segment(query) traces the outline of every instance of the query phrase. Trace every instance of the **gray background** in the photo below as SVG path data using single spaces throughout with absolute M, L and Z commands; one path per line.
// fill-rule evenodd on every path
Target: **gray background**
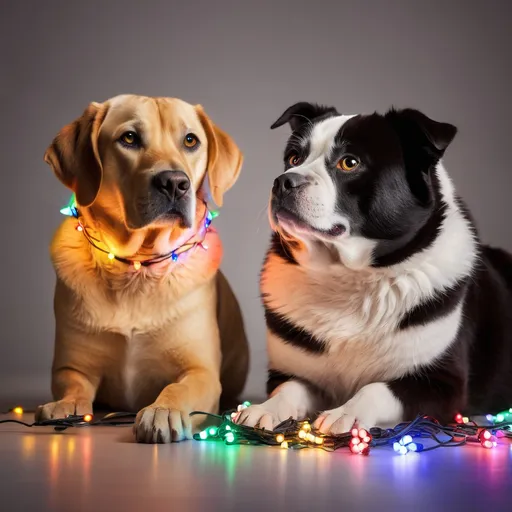
M 437 120 L 454 122 L 461 129 L 445 160 L 459 190 L 471 207 L 485 240 L 512 249 L 510 221 L 511 152 L 511 2 L 425 1 L 290 2 L 164 1 L 2 1 L 0 15 L 0 146 L 1 154 L 0 249 L 1 290 L 0 393 L 10 400 L 47 398 L 49 391 L 53 338 L 52 300 L 54 276 L 48 255 L 48 242 L 61 219 L 59 209 L 70 197 L 41 158 L 56 131 L 79 115 L 90 100 L 101 101 L 120 93 L 175 96 L 203 105 L 214 121 L 234 136 L 247 158 L 240 179 L 227 198 L 218 223 L 227 250 L 223 266 L 241 302 L 252 347 L 252 369 L 247 388 L 248 395 L 263 394 L 265 375 L 264 322 L 258 296 L 258 274 L 269 235 L 265 210 L 273 178 L 281 172 L 281 154 L 288 130 L 269 131 L 269 126 L 290 104 L 303 99 L 333 104 L 346 113 L 370 112 L 394 106 L 415 106 Z

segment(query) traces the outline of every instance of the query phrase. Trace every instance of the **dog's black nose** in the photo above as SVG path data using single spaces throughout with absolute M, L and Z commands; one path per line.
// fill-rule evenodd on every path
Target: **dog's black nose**
M 183 197 L 190 188 L 190 181 L 187 175 L 183 171 L 177 170 L 173 170 L 169 171 L 163 171 L 154 176 L 153 181 L 155 188 L 166 195 L 172 200 L 177 200 Z
M 298 188 L 308 183 L 307 178 L 301 174 L 292 172 L 288 172 L 281 175 L 275 179 L 272 190 L 274 196 L 279 197 L 285 196 L 289 193 L 294 189 Z

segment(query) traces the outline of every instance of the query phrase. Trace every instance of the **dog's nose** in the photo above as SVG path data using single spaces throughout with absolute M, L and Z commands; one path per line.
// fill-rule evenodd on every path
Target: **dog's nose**
M 308 183 L 307 178 L 303 175 L 298 173 L 288 172 L 283 174 L 276 178 L 273 185 L 272 192 L 276 197 L 280 197 L 284 196 L 288 194 L 294 189 L 296 189 Z
M 187 175 L 183 171 L 177 170 L 173 170 L 169 171 L 163 171 L 155 175 L 153 180 L 155 188 L 166 195 L 172 200 L 177 200 L 183 197 L 190 188 L 190 181 Z

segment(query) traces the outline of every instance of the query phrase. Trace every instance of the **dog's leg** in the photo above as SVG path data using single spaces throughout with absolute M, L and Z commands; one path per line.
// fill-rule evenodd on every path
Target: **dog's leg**
M 105 361 L 108 361 L 109 349 L 115 341 L 115 335 L 110 333 L 90 333 L 84 327 L 80 325 L 70 306 L 70 301 L 61 294 L 62 287 L 57 286 L 55 307 L 56 317 L 55 350 L 52 371 L 52 393 L 55 401 L 39 407 L 36 412 L 36 421 L 60 418 L 75 414 L 79 415 L 92 414 L 93 410 L 93 402 L 103 374 Z
M 134 434 L 138 442 L 153 443 L 164 443 L 181 441 L 192 437 L 194 427 L 205 418 L 197 416 L 192 418 L 188 415 L 193 411 L 217 413 L 221 392 L 220 373 L 221 355 L 219 331 L 214 312 L 203 303 L 179 319 L 175 319 L 171 325 L 152 335 L 160 347 L 170 347 L 163 351 L 162 362 L 179 375 L 175 382 L 170 384 L 163 389 L 155 402 L 139 411 L 134 426 Z M 216 303 L 212 300 L 207 302 L 213 309 Z
M 291 417 L 295 419 L 303 419 L 317 410 L 318 399 L 315 394 L 307 384 L 299 380 L 292 378 L 276 387 L 269 399 L 261 404 L 253 405 L 242 411 L 235 422 L 249 426 L 253 426 L 257 425 L 268 430 L 272 430 L 281 422 Z
M 197 410 L 205 412 L 217 412 L 218 403 L 221 392 L 221 385 L 217 374 L 205 368 L 195 368 L 187 371 L 179 378 L 177 382 L 169 385 L 164 389 L 152 405 L 144 408 L 137 415 L 134 427 L 134 433 L 137 441 L 144 443 L 163 443 L 176 442 L 192 438 L 193 430 L 193 422 L 189 415 L 192 411 Z
M 386 383 L 381 382 L 369 384 L 363 387 L 347 402 L 343 406 L 322 412 L 315 422 L 315 426 L 325 433 L 337 434 L 349 431 L 354 425 L 365 428 L 377 426 L 388 428 L 393 426 L 402 421 L 411 421 L 419 414 L 425 414 L 434 417 L 442 422 L 451 421 L 456 413 L 464 407 L 466 400 L 466 380 L 456 368 L 435 368 Z
M 54 396 L 57 400 L 39 407 L 36 411 L 36 421 L 51 419 L 64 418 L 69 415 L 79 415 L 92 414 L 93 410 L 93 403 L 96 391 L 99 384 L 99 378 L 92 377 L 84 374 L 80 371 L 69 368 L 63 368 L 53 371 L 52 380 L 52 387 Z
M 385 383 L 372 383 L 363 387 L 349 400 L 343 406 L 322 412 L 315 421 L 314 426 L 322 432 L 326 434 L 338 434 L 348 432 L 355 424 L 362 428 L 368 428 L 382 424 L 386 425 L 395 424 L 401 421 L 403 413 L 403 407 L 401 403 Z

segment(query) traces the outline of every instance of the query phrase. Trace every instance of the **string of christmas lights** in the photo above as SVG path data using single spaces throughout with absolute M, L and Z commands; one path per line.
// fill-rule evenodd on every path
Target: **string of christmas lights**
M 199 246 L 206 250 L 209 248 L 204 241 L 211 225 L 212 221 L 219 215 L 218 211 L 210 211 L 205 202 L 206 212 L 203 220 L 202 239 L 191 242 L 195 235 L 181 246 L 169 252 L 150 259 L 142 259 L 138 260 L 130 259 L 118 256 L 110 249 L 108 250 L 103 248 L 99 245 L 102 241 L 92 236 L 87 227 L 81 221 L 75 194 L 73 194 L 67 206 L 60 210 L 61 214 L 77 219 L 77 223 L 76 227 L 77 231 L 82 232 L 89 243 L 97 250 L 106 254 L 109 260 L 115 260 L 128 265 L 132 265 L 135 270 L 139 270 L 142 267 L 147 267 L 164 261 L 170 259 L 174 262 L 178 261 L 180 255 L 193 249 Z
M 278 447 L 286 449 L 320 448 L 326 451 L 335 451 L 341 448 L 348 448 L 354 454 L 369 455 L 371 448 L 392 447 L 394 451 L 401 455 L 405 455 L 410 452 L 422 452 L 444 447 L 453 447 L 471 443 L 479 443 L 486 449 L 495 448 L 499 443 L 499 438 L 512 438 L 512 409 L 493 416 L 491 426 L 482 426 L 461 415 L 456 415 L 454 424 L 442 425 L 434 418 L 420 414 L 414 421 L 401 423 L 390 429 L 372 428 L 368 430 L 355 428 L 346 433 L 335 435 L 326 435 L 313 428 L 309 419 L 297 420 L 290 418 L 277 425 L 273 431 L 237 424 L 236 419 L 240 412 L 251 404 L 245 401 L 235 410 L 219 415 L 196 411 L 190 415 L 201 415 L 212 419 L 212 425 L 193 436 L 196 441 L 219 441 L 229 445 L 262 445 Z M 45 427 L 52 426 L 57 432 L 73 427 L 132 425 L 137 414 L 133 413 L 116 412 L 108 414 L 96 420 L 92 415 L 74 415 L 61 419 L 46 420 L 41 422 L 27 423 L 19 419 L 3 419 L 0 423 L 13 423 L 28 427 Z M 9 411 L 19 418 L 24 414 L 23 407 L 17 406 Z
M 114 426 L 133 425 L 136 415 L 135 413 L 117 412 L 106 414 L 107 415 L 95 420 L 91 414 L 81 415 L 69 415 L 65 418 L 45 420 L 31 423 L 24 422 L 20 419 L 12 419 L 12 418 L 0 420 L 0 424 L 12 423 L 31 428 L 34 427 L 46 427 L 51 426 L 57 431 L 62 431 L 72 427 L 110 426 Z M 14 408 L 9 411 L 19 417 L 23 416 L 24 411 L 20 406 Z
M 279 446 L 284 449 L 321 448 L 327 451 L 334 451 L 347 446 L 353 454 L 369 455 L 371 448 L 390 446 L 399 454 L 404 455 L 410 452 L 422 452 L 444 447 L 452 447 L 464 445 L 468 442 L 478 442 L 485 448 L 493 448 L 497 446 L 499 437 L 512 437 L 512 421 L 502 421 L 494 424 L 490 427 L 478 425 L 467 418 L 464 422 L 461 415 L 457 415 L 455 425 L 442 425 L 432 417 L 421 415 L 411 422 L 401 423 L 390 429 L 372 428 L 370 430 L 354 428 L 350 432 L 337 435 L 326 435 L 313 428 L 309 420 L 298 421 L 291 418 L 281 423 L 272 431 L 237 424 L 235 421 L 240 411 L 249 406 L 247 401 L 236 410 L 222 415 L 213 415 L 197 411 L 191 414 L 202 414 L 213 419 L 218 423 L 194 435 L 194 439 L 201 441 L 209 440 L 222 441 L 227 445 L 240 444 Z M 512 420 L 512 410 L 493 416 L 497 419 Z

